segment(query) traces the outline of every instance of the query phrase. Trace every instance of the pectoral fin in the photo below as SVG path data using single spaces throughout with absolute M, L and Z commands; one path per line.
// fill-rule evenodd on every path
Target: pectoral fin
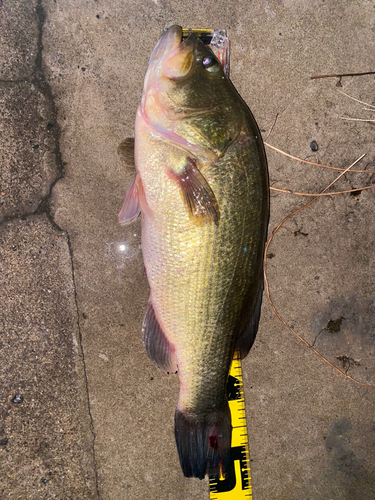
M 217 200 L 213 191 L 205 178 L 199 170 L 194 159 L 189 158 L 187 163 L 183 170 L 179 173 L 171 172 L 171 176 L 178 182 L 181 189 L 182 196 L 190 217 L 198 222 L 202 220 L 206 222 L 213 222 L 218 225 L 220 218 L 220 212 Z
M 119 222 L 122 226 L 130 223 L 134 221 L 139 215 L 141 211 L 147 215 L 148 217 L 153 218 L 153 214 L 151 210 L 148 205 L 143 187 L 142 180 L 137 172 L 136 178 L 128 189 L 123 205 L 119 214 Z

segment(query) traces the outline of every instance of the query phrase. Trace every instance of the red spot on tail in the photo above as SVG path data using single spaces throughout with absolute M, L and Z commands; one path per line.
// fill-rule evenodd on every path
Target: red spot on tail
M 214 449 L 216 451 L 218 448 L 218 443 L 217 436 L 214 434 L 209 436 L 209 441 L 210 447 Z

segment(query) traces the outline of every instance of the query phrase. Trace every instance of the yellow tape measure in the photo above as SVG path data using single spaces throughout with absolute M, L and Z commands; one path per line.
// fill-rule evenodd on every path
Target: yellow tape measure
M 228 378 L 228 398 L 231 415 L 232 429 L 231 456 L 231 464 L 229 470 L 227 470 L 223 479 L 219 479 L 214 476 L 210 476 L 210 500 L 247 500 L 252 499 L 252 494 L 249 453 L 248 445 L 243 384 L 241 364 L 240 356 L 237 350 L 234 355 Z

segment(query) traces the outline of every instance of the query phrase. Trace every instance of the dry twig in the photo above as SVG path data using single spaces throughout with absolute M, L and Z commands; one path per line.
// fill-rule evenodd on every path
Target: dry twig
M 344 171 L 346 169 L 324 165 L 317 163 L 308 161 L 292 155 L 283 151 L 280 149 L 265 142 L 264 143 L 265 145 L 270 148 L 286 156 L 296 160 L 303 163 L 312 165 L 317 166 L 321 168 L 323 168 L 340 171 Z M 357 173 L 375 173 L 375 171 L 369 170 L 360 170 L 352 169 L 354 170 L 350 170 L 350 172 Z
M 375 119 L 364 119 L 348 117 L 343 117 L 341 116 L 338 118 L 349 121 L 353 121 L 370 122 L 375 122 Z
M 310 197 L 314 197 L 329 196 L 347 193 L 362 191 L 363 190 L 375 188 L 375 183 L 374 185 L 357 188 L 354 189 L 341 191 L 324 193 L 302 193 L 284 189 L 272 187 L 269 188 L 272 189 L 272 190 L 295 195 Z
M 306 208 L 318 199 L 318 196 L 317 196 L 304 205 L 287 216 L 276 226 L 266 244 L 264 252 L 264 278 L 267 297 L 274 312 L 280 321 L 307 347 L 318 356 L 326 363 L 343 376 L 361 386 L 375 389 L 375 385 L 368 384 L 358 381 L 334 365 L 305 340 L 292 328 L 291 328 L 281 316 L 277 310 L 270 296 L 269 285 L 266 272 L 267 266 L 267 255 L 269 247 L 276 233 L 285 222 L 294 215 Z M 341 177 L 365 156 L 364 154 L 360 157 L 346 169 L 332 182 L 324 189 L 320 195 L 324 193 Z
M 338 92 L 353 100 L 361 104 L 363 104 L 373 109 L 367 109 L 370 111 L 375 111 L 375 106 L 371 104 L 365 102 L 351 96 L 343 91 L 338 90 L 340 91 Z
M 365 108 L 365 110 L 373 112 L 375 111 L 375 106 L 355 98 L 346 93 L 342 91 L 338 91 L 347 97 L 357 102 L 366 106 L 369 106 L 369 108 Z M 374 119 L 365 119 L 349 117 L 344 117 L 340 116 L 339 118 L 344 120 L 351 121 L 359 121 L 363 122 L 374 123 L 375 121 Z
M 335 78 L 350 77 L 357 76 L 370 75 L 375 74 L 374 70 L 369 72 L 354 73 L 344 74 L 333 74 L 319 75 L 310 77 L 310 79 L 333 78 L 334 76 Z
M 277 113 L 274 121 L 265 139 L 267 140 L 270 135 L 271 134 L 274 127 L 278 118 L 279 114 L 280 113 Z

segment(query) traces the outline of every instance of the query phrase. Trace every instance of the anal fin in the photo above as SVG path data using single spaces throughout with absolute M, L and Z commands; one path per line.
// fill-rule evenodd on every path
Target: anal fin
M 264 285 L 263 282 L 259 288 L 258 295 L 250 316 L 245 326 L 237 339 L 235 348 L 240 350 L 240 358 L 243 359 L 247 356 L 255 340 L 258 328 L 260 317 L 261 308 Z
M 150 360 L 156 364 L 160 369 L 169 372 L 177 372 L 177 366 L 174 353 L 174 349 L 166 337 L 157 320 L 153 306 L 151 301 L 149 301 L 147 310 L 142 327 L 142 338 L 145 349 Z

